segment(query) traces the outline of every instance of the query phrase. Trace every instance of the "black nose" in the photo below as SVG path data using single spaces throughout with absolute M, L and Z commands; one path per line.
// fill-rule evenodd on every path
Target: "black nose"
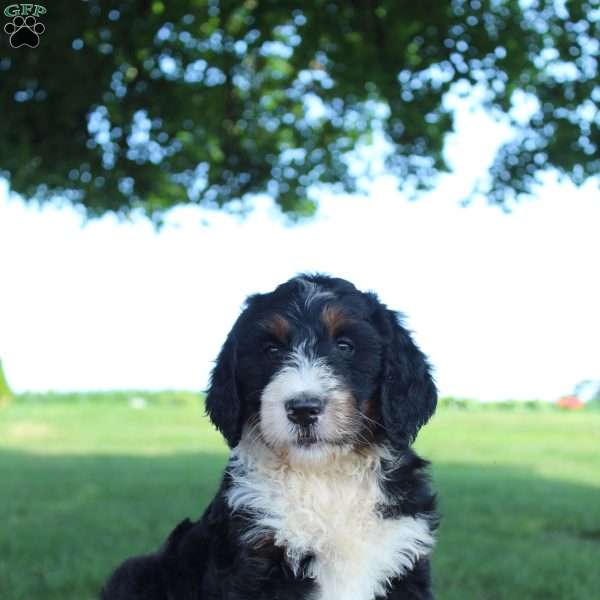
M 285 406 L 288 419 L 294 423 L 303 426 L 311 425 L 317 421 L 318 417 L 323 411 L 323 403 L 320 399 L 304 395 L 286 401 Z

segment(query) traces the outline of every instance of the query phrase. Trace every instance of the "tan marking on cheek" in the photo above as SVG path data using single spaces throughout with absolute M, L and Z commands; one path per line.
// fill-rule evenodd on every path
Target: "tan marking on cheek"
M 356 407 L 356 400 L 350 391 L 346 390 L 343 394 L 337 394 L 332 398 L 328 404 L 327 410 L 329 411 L 330 427 L 333 432 L 334 438 L 350 436 L 357 434 L 360 430 L 360 416 Z
M 370 398 L 365 403 L 363 414 L 366 418 L 361 419 L 362 423 L 362 428 L 361 441 L 363 446 L 367 447 L 371 446 L 374 440 L 374 435 L 378 420 L 377 400 Z
M 370 430 L 374 429 L 374 425 L 373 421 L 375 421 L 377 417 L 377 403 L 375 399 L 369 398 L 365 404 L 364 412 L 365 416 L 369 419 L 368 425 Z
M 279 314 L 274 314 L 273 316 L 263 321 L 262 326 L 271 333 L 283 344 L 287 343 L 291 326 L 288 320 Z
M 330 305 L 326 305 L 322 312 L 321 318 L 327 329 L 331 337 L 334 337 L 342 328 L 344 326 L 352 321 L 344 314 L 342 308 Z
M 265 529 L 260 532 L 260 534 L 253 538 L 252 545 L 255 550 L 262 550 L 271 547 L 275 545 L 275 540 L 273 532 Z

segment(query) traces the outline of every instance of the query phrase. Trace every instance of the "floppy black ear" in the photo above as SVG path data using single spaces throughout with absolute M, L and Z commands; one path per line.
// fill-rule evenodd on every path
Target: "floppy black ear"
M 241 436 L 241 407 L 237 384 L 236 371 L 237 356 L 235 336 L 233 330 L 229 335 L 219 354 L 215 366 L 212 371 L 210 383 L 205 402 L 207 414 L 215 426 L 224 436 L 228 444 L 232 448 L 238 444 Z
M 419 430 L 434 413 L 437 402 L 437 392 L 426 357 L 414 343 L 408 331 L 402 327 L 399 315 L 385 308 L 379 308 L 378 322 L 383 326 L 385 343 L 381 391 L 381 416 L 388 438 L 396 447 L 405 447 L 413 442 Z

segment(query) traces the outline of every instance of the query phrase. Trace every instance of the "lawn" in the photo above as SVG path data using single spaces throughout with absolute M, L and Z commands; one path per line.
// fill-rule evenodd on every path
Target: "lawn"
M 92 600 L 113 566 L 126 556 L 156 548 L 175 524 L 185 516 L 197 517 L 214 492 L 226 457 L 226 447 L 203 416 L 199 401 L 187 401 L 172 405 L 163 401 L 138 409 L 130 407 L 124 398 L 105 402 L 82 398 L 38 402 L 21 400 L 0 411 L 0 599 L 5 600 Z M 590 599 L 600 597 L 600 412 L 562 413 L 550 410 L 504 410 L 442 408 L 421 434 L 416 447 L 434 463 L 433 472 L 443 518 L 434 559 L 434 576 L 439 600 L 531 599 Z

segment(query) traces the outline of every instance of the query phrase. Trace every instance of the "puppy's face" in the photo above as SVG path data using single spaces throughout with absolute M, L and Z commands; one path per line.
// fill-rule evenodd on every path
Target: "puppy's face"
M 396 438 L 396 443 L 406 443 L 416 434 L 416 430 L 430 415 L 435 405 L 435 392 L 425 360 L 396 319 L 373 295 L 359 292 L 351 283 L 338 279 L 315 276 L 296 278 L 280 286 L 273 293 L 251 297 L 229 336 L 215 367 L 207 400 L 207 412 L 232 446 L 236 445 L 243 430 L 247 436 L 257 438 L 273 449 L 297 456 L 305 454 L 315 456 L 333 449 L 348 451 L 369 445 L 378 437 Z M 398 405 L 399 410 L 389 407 L 390 403 Z M 396 401 L 390 399 L 390 392 L 396 395 Z M 415 382 L 423 388 L 415 391 Z
M 373 411 L 381 376 L 383 339 L 369 319 L 369 308 L 359 294 L 352 298 L 340 298 L 313 283 L 303 282 L 275 294 L 253 301 L 239 333 L 238 346 L 238 385 L 245 409 L 244 420 L 265 443 L 275 449 L 309 450 L 313 453 L 325 446 L 346 447 L 368 442 L 374 419 Z

